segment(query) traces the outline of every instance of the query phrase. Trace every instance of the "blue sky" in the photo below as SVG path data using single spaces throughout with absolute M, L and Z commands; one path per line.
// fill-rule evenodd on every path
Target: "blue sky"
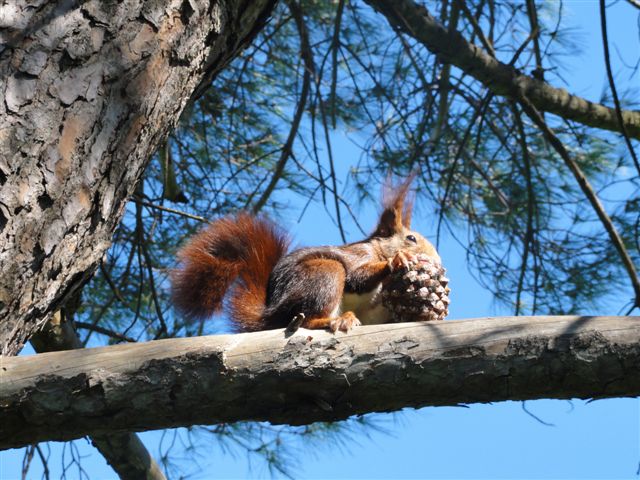
M 473 405 L 468 408 L 425 408 L 375 416 L 375 421 L 383 425 L 387 433 L 356 434 L 345 443 L 330 442 L 310 452 L 300 451 L 299 469 L 294 470 L 296 478 L 421 478 L 476 479 L 504 478 L 543 479 L 640 478 L 637 472 L 640 460 L 640 401 L 636 399 L 615 399 L 592 402 L 539 400 L 527 402 L 526 408 L 553 427 L 544 425 L 525 413 L 520 402 L 506 402 L 490 405 Z M 571 23 L 576 26 L 577 43 L 584 43 L 583 54 L 566 58 L 564 75 L 570 91 L 598 101 L 606 83 L 600 36 L 598 5 L 597 0 L 565 0 Z M 452 282 L 452 302 L 450 319 L 512 314 L 493 302 L 490 293 L 484 290 L 468 272 L 463 250 L 445 236 L 440 244 L 440 252 Z M 621 64 L 621 56 L 627 64 L 636 63 L 640 49 L 639 10 L 620 0 L 607 12 L 614 67 Z M 235 456 L 225 455 L 213 444 L 199 450 L 200 471 L 186 458 L 182 463 L 194 478 L 243 478 L 268 475 L 258 462 L 249 470 L 246 456 L 239 452 Z M 340 243 L 337 229 L 327 221 L 322 206 L 311 206 L 301 223 L 297 223 L 298 209 L 292 209 L 291 218 L 284 218 L 297 242 L 302 245 Z M 83 466 L 92 479 L 110 479 L 116 476 L 85 439 L 75 443 L 84 456 Z M 0 453 L 0 480 L 20 478 L 22 450 Z M 360 152 L 336 132 L 334 144 L 343 170 L 358 159 Z M 419 207 L 413 226 L 428 237 L 436 232 L 428 212 Z M 51 444 L 51 478 L 59 478 L 61 470 L 60 454 L 61 444 Z M 162 435 L 158 432 L 142 433 L 143 440 L 155 456 Z M 360 223 L 370 228 L 375 224 L 375 209 L 372 205 L 361 212 Z M 41 470 L 36 460 L 29 478 L 40 478 Z M 73 467 L 67 474 L 67 479 L 79 478 Z M 351 240 L 358 238 L 355 228 L 350 228 Z M 594 314 L 617 314 L 603 310 L 588 312 Z M 631 84 L 640 86 L 637 73 Z M 629 78 L 621 77 L 621 83 L 629 85 Z

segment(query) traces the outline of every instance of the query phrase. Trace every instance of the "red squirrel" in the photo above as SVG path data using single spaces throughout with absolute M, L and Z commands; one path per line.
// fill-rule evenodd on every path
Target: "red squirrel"
M 288 253 L 289 241 L 286 235 L 271 221 L 244 213 L 216 220 L 191 239 L 178 253 L 179 266 L 172 274 L 174 305 L 190 319 L 203 319 L 221 310 L 226 296 L 231 318 L 243 332 L 287 327 L 294 318 L 302 319 L 301 327 L 346 332 L 362 323 L 387 323 L 391 316 L 376 300 L 384 279 L 393 271 L 404 266 L 419 253 L 427 255 L 439 263 L 440 259 L 433 245 L 418 233 L 410 230 L 412 203 L 406 199 L 412 178 L 394 188 L 388 181 L 383 194 L 383 209 L 375 231 L 365 240 L 340 246 L 326 246 L 301 248 Z

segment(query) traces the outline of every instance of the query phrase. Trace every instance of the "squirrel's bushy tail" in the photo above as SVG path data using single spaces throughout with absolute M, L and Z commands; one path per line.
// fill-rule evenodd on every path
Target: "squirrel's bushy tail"
M 227 217 L 217 220 L 192 238 L 178 253 L 180 267 L 172 272 L 173 301 L 177 308 L 188 317 L 192 319 L 202 319 L 210 316 L 222 308 L 225 295 L 233 285 L 230 299 L 231 317 L 245 330 L 253 330 L 259 328 L 266 300 L 266 295 L 269 276 L 278 261 L 287 252 L 289 241 L 272 222 L 242 212 L 236 216 Z

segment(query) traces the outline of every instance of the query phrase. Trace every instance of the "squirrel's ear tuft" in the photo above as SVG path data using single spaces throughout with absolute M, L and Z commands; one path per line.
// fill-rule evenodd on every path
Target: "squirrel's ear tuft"
M 417 173 L 413 172 L 406 180 L 398 185 L 394 185 L 390 175 L 387 178 L 384 185 L 382 198 L 383 208 L 378 225 L 372 236 L 377 237 L 389 237 L 401 231 L 403 227 L 410 228 L 412 210 L 413 206 L 413 196 L 409 192 L 410 187 Z

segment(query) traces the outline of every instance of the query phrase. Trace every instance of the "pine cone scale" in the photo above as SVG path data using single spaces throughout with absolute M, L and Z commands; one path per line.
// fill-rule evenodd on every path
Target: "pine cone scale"
M 394 322 L 443 320 L 448 314 L 450 288 L 448 286 L 450 281 L 445 275 L 446 271 L 442 265 L 433 261 L 427 255 L 417 255 L 417 261 L 409 264 L 409 268 L 400 268 L 389 277 L 381 292 L 381 300 L 384 307 L 391 312 Z

